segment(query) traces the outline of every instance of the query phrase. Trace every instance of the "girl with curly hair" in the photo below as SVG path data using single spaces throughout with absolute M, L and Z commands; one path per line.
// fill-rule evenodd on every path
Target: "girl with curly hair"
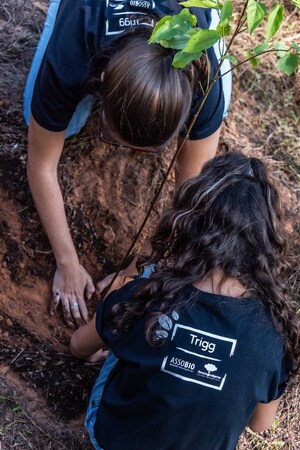
M 176 191 L 172 207 L 165 212 L 151 241 L 152 253 L 139 259 L 139 269 L 153 263 L 155 268 L 149 279 L 138 277 L 112 293 L 99 305 L 94 320 L 76 331 L 71 338 L 71 351 L 75 356 L 95 362 L 102 346 L 108 346 L 113 353 L 106 359 L 111 371 L 105 381 L 101 375 L 94 388 L 88 411 L 86 424 L 95 448 L 109 450 L 146 450 L 154 448 L 164 450 L 234 450 L 240 435 L 247 425 L 254 431 L 263 431 L 271 426 L 289 377 L 298 371 L 300 355 L 299 325 L 293 303 L 286 293 L 282 277 L 286 244 L 282 225 L 278 193 L 270 181 L 262 161 L 236 153 L 216 157 L 206 164 L 199 175 L 182 183 Z

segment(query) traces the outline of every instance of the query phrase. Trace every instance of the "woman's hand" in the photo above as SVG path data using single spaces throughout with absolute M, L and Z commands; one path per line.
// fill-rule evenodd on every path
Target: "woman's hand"
M 134 278 L 137 273 L 136 265 L 135 264 L 136 260 L 134 260 L 127 268 L 119 272 L 116 278 L 114 280 L 115 273 L 107 275 L 104 279 L 97 283 L 96 288 L 96 293 L 102 297 L 102 299 L 106 297 L 109 293 L 120 288 L 128 282 Z M 111 283 L 114 278 L 113 284 Z
M 103 361 L 107 356 L 110 350 L 102 348 L 92 355 L 85 358 L 85 361 L 91 363 L 97 363 Z
M 69 267 L 63 268 L 57 268 L 54 278 L 52 290 L 53 294 L 50 313 L 54 314 L 60 302 L 61 302 L 64 317 L 68 326 L 73 327 L 75 322 L 77 326 L 82 325 L 82 322 L 88 322 L 88 313 L 84 298 L 90 299 L 95 291 L 95 288 L 92 280 L 90 276 L 82 266 L 79 265 L 74 268 Z
M 96 292 L 99 296 L 100 294 L 103 300 L 109 293 L 110 293 L 115 290 L 119 289 L 123 286 L 128 282 L 132 280 L 135 276 L 135 275 L 130 272 L 131 273 L 129 273 L 126 268 L 125 270 L 119 272 L 119 273 L 115 279 L 114 280 L 115 275 L 115 273 L 110 274 L 105 277 L 104 279 L 97 283 L 96 288 Z M 112 285 L 111 283 L 114 278 Z

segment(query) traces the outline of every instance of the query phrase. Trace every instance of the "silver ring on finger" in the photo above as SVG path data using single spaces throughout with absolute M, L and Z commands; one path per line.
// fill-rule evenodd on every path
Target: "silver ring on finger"
M 78 307 L 78 302 L 74 301 L 76 302 L 72 302 L 70 305 L 71 308 L 74 308 Z

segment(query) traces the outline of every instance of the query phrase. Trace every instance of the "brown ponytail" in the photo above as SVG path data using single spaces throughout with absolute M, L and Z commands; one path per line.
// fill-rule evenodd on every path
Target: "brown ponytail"
M 184 125 L 189 115 L 194 92 L 198 79 L 204 83 L 207 78 L 205 56 L 202 63 L 191 64 L 184 69 L 177 69 L 172 67 L 173 51 L 156 44 L 148 44 L 152 29 L 148 26 L 138 26 L 119 36 L 106 51 L 94 58 L 91 75 L 87 85 L 90 93 L 97 93 L 102 101 L 106 119 L 108 123 L 120 136 L 128 144 L 141 147 L 160 146 L 172 139 Z M 103 70 L 105 74 L 103 82 L 99 79 Z

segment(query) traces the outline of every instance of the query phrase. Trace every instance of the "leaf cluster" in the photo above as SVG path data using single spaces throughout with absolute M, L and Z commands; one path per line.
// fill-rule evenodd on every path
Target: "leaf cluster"
M 154 29 L 151 37 L 148 43 L 158 43 L 164 47 L 179 50 L 175 55 L 173 62 L 173 66 L 177 68 L 183 68 L 191 61 L 199 59 L 203 51 L 214 45 L 221 37 L 220 33 L 218 31 L 214 30 L 203 29 L 196 27 L 197 19 L 186 7 L 177 15 L 163 17 L 157 24 Z M 206 4 L 214 3 L 209 0 L 205 0 Z
M 260 62 L 260 56 L 269 52 L 276 52 L 278 59 L 278 69 L 288 75 L 295 73 L 299 64 L 300 46 L 294 42 L 288 47 L 280 42 L 272 43 L 273 38 L 280 28 L 284 19 L 284 7 L 280 0 L 268 8 L 262 0 L 251 0 L 245 1 L 243 12 L 234 31 L 232 33 L 232 24 L 234 9 L 232 0 L 226 0 L 222 3 L 218 0 L 190 0 L 180 3 L 183 7 L 179 14 L 172 16 L 165 16 L 156 24 L 148 44 L 154 43 L 176 50 L 172 65 L 177 68 L 182 68 L 192 61 L 200 58 L 204 51 L 211 47 L 222 38 L 233 33 L 227 49 L 221 56 L 221 60 L 229 59 L 234 66 L 249 61 L 255 68 Z M 246 51 L 246 61 L 239 62 L 235 56 L 229 53 L 233 41 L 237 34 L 247 31 L 250 35 L 264 22 L 266 22 L 266 30 L 265 41 Z M 198 28 L 196 18 L 188 9 L 197 7 L 218 9 L 220 20 L 215 30 Z M 296 7 L 300 8 L 300 0 L 292 0 Z M 247 24 L 246 29 L 243 24 Z

